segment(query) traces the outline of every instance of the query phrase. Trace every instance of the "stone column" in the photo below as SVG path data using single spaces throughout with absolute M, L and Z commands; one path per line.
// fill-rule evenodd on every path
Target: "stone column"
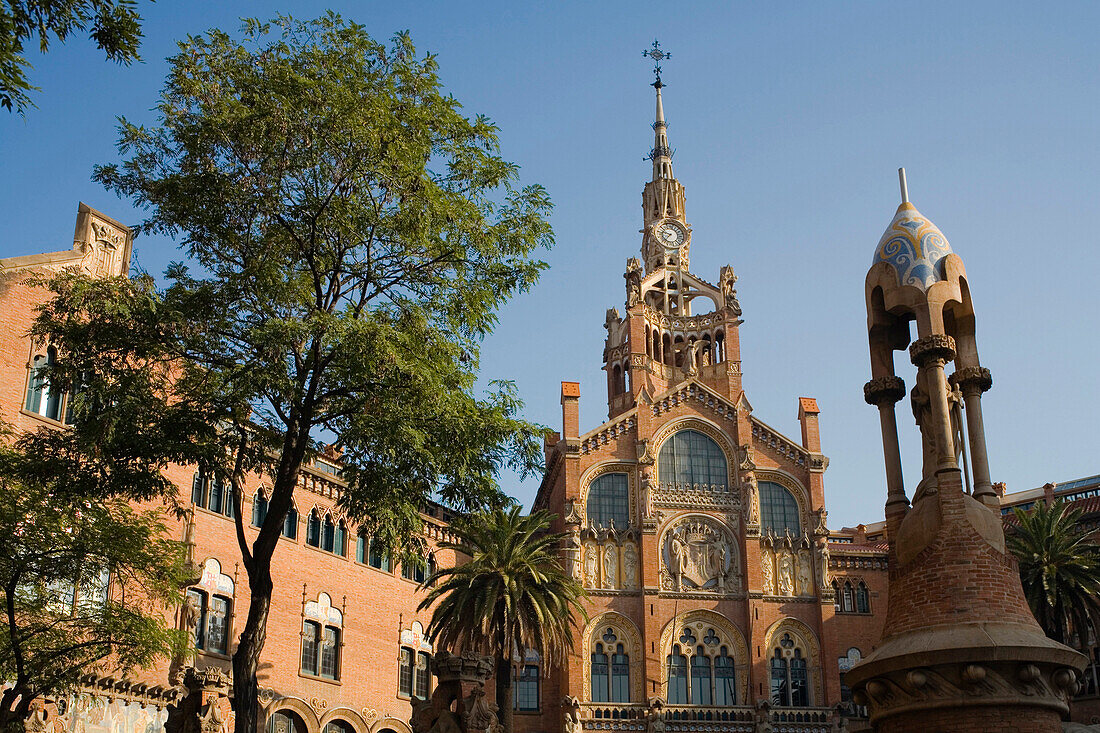
M 918 381 L 923 380 L 930 401 L 931 425 L 920 425 L 925 440 L 931 439 L 937 454 L 937 464 L 934 468 L 935 472 L 957 469 L 948 395 L 948 385 L 944 370 L 945 363 L 955 358 L 955 339 L 942 334 L 933 334 L 912 342 L 909 348 L 912 363 L 919 368 Z
M 990 477 L 981 403 L 981 394 L 991 388 L 992 382 L 990 371 L 983 367 L 967 367 L 956 371 L 949 380 L 961 389 L 964 399 L 968 438 L 974 475 L 974 497 L 985 504 L 993 506 L 1000 505 L 996 493 L 993 489 Z
M 169 708 L 169 714 L 164 728 L 166 733 L 230 733 L 234 727 L 234 715 L 229 697 L 230 679 L 227 673 L 213 666 L 201 671 L 193 667 L 188 667 L 183 670 L 181 684 L 181 695 L 177 703 Z
M 895 410 L 895 403 L 905 396 L 904 380 L 895 376 L 874 378 L 864 385 L 864 396 L 867 403 L 878 407 L 879 411 L 888 491 L 885 513 L 887 517 L 897 514 L 902 514 L 909 508 L 909 501 L 905 494 Z

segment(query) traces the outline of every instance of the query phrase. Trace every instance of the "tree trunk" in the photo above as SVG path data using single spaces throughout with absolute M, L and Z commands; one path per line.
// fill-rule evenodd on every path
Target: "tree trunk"
M 266 640 L 266 626 L 270 607 L 273 585 L 270 573 L 270 557 L 256 568 L 255 577 L 250 574 L 249 579 L 251 598 L 246 624 L 232 659 L 233 681 L 233 708 L 235 712 L 235 733 L 257 733 L 259 720 L 258 685 L 257 672 L 261 653 Z
M 498 707 L 498 719 L 503 728 L 504 733 L 513 733 L 512 671 L 510 658 L 506 656 L 499 656 L 496 661 L 495 672 L 496 703 Z

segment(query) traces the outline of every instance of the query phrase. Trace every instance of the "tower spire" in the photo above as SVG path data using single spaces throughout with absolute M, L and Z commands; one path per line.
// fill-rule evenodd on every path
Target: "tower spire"
M 656 105 L 655 120 L 653 127 L 655 135 L 654 140 L 654 145 L 648 157 L 653 162 L 653 182 L 662 179 L 673 179 L 672 160 L 673 153 L 668 143 L 667 132 L 667 124 L 665 120 L 661 91 L 663 87 L 660 62 L 667 58 L 671 58 L 671 54 L 661 50 L 659 40 L 654 40 L 652 47 L 643 52 L 643 56 L 654 59 L 655 82 L 651 85 L 656 89 Z

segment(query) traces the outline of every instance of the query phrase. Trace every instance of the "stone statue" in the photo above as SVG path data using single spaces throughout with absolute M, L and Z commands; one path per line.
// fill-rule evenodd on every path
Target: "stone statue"
M 627 268 L 624 277 L 626 281 L 627 297 L 626 306 L 629 308 L 634 307 L 641 299 L 641 292 L 642 270 L 641 264 L 637 257 L 632 257 L 627 262 Z
M 647 724 L 646 733 L 664 733 L 666 729 L 663 712 L 663 702 L 658 698 L 651 701 L 646 718 Z
M 822 588 L 828 588 L 830 581 L 828 566 L 830 555 L 827 541 L 823 541 L 820 545 L 819 550 L 818 575 L 820 586 Z
M 653 515 L 653 509 L 654 497 L 657 487 L 657 483 L 653 477 L 652 471 L 648 467 L 643 469 L 641 482 L 642 488 L 642 496 L 643 516 L 650 519 Z
M 793 596 L 795 589 L 795 572 L 793 560 L 789 552 L 783 552 L 779 559 L 778 570 L 778 583 L 779 595 L 788 596 Z
M 749 473 L 746 479 L 749 497 L 749 501 L 747 502 L 748 512 L 747 523 L 750 525 L 759 525 L 760 521 L 759 508 L 759 496 L 757 479 L 753 473 Z
M 580 541 L 579 528 L 574 527 L 566 539 L 566 555 L 569 575 L 577 580 L 582 580 L 582 564 L 581 557 L 582 551 L 582 546 Z
M 827 516 L 827 511 L 823 508 L 817 512 L 817 521 L 814 532 L 815 536 L 827 536 L 829 531 L 826 524 Z
M 766 595 L 774 595 L 773 574 L 773 559 L 771 551 L 766 548 L 762 549 L 761 566 L 763 581 L 763 593 Z
M 687 556 L 686 558 L 687 546 L 678 531 L 672 534 L 669 548 L 671 563 L 670 571 L 674 579 L 677 588 L 680 588 L 681 578 L 686 566 Z
M 603 588 L 608 589 L 615 589 L 618 576 L 618 548 L 616 544 L 609 542 L 604 546 L 604 561 Z
M 728 578 L 727 566 L 729 561 L 730 550 L 729 543 L 723 535 L 719 534 L 711 546 L 710 561 L 711 572 L 717 579 L 718 590 L 725 591 L 726 582 Z
M 592 542 L 585 543 L 585 569 L 584 586 L 592 588 L 597 587 L 598 569 L 597 546 Z
M 719 282 L 721 290 L 723 295 L 725 307 L 736 315 L 741 315 L 741 309 L 737 297 L 737 292 L 734 286 L 738 278 L 734 272 L 732 266 L 726 265 L 721 268 Z
M 918 371 L 915 383 L 910 395 L 911 405 L 915 420 L 921 432 L 923 453 L 922 478 L 914 493 L 914 503 L 925 496 L 938 492 L 938 483 L 935 475 L 939 461 L 939 449 L 936 443 L 936 431 L 935 420 L 932 410 L 931 389 L 935 388 L 929 381 L 930 371 L 922 369 Z M 951 441 L 955 459 L 958 460 L 962 449 L 961 411 L 962 391 L 957 388 L 947 390 L 948 409 L 950 421 L 947 438 Z
M 581 733 L 581 725 L 578 713 L 571 710 L 566 710 L 563 714 L 563 733 Z
M 810 596 L 814 595 L 813 576 L 810 553 L 809 549 L 804 549 L 799 552 L 798 578 L 799 595 L 806 596 Z
M 627 542 L 623 549 L 623 587 L 627 589 L 634 589 L 638 588 L 638 559 L 636 547 L 633 542 Z

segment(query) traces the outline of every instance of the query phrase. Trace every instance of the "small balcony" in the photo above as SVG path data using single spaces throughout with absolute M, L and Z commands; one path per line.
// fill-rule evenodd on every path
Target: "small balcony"
M 666 733 L 755 733 L 757 723 L 767 721 L 774 733 L 830 733 L 836 712 L 831 708 L 772 708 L 758 710 L 752 706 L 711 707 L 668 705 L 660 710 Z M 647 731 L 650 707 L 644 704 L 582 703 L 579 708 L 582 728 L 587 731 Z

